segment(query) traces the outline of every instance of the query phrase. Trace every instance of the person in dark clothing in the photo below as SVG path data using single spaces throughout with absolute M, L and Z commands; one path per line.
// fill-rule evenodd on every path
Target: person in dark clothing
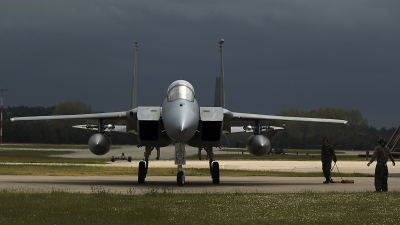
M 323 144 L 321 148 L 321 154 L 322 168 L 324 176 L 327 179 L 322 183 L 328 184 L 333 182 L 330 175 L 332 159 L 336 164 L 337 160 L 334 149 L 333 148 L 329 143 L 329 142 L 328 138 L 324 137 L 323 140 Z
M 388 190 L 388 173 L 387 162 L 389 158 L 391 159 L 393 167 L 394 165 L 395 167 L 395 162 L 393 157 L 390 152 L 389 148 L 386 147 L 386 141 L 384 138 L 380 138 L 379 142 L 379 146 L 376 147 L 374 151 L 373 155 L 370 161 L 367 165 L 368 167 L 376 158 L 377 162 L 375 170 L 375 177 L 374 182 L 377 193 L 378 192 L 382 191 L 387 192 Z

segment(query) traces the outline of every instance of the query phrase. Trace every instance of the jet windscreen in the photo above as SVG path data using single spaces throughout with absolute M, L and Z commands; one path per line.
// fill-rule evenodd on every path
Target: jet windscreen
M 177 99 L 185 99 L 192 102 L 194 101 L 194 95 L 191 89 L 186 86 L 177 86 L 172 88 L 171 88 L 169 92 L 168 93 L 168 101 L 173 101 Z

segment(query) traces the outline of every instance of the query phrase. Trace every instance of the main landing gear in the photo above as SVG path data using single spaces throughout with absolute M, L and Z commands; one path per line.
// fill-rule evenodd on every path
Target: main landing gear
M 138 173 L 138 183 L 144 183 L 147 174 L 148 166 L 148 161 L 152 151 L 155 148 L 146 146 L 145 149 L 144 156 L 144 160 L 143 160 L 139 162 Z M 156 160 L 158 160 L 160 157 L 160 148 L 158 147 L 156 147 L 157 152 L 157 156 Z
M 181 166 L 186 164 L 185 153 L 185 143 L 177 143 L 179 142 L 175 143 L 175 164 L 178 165 L 177 182 L 178 186 L 184 186 L 185 182 L 185 173 L 182 167 Z M 219 163 L 215 161 L 214 160 L 213 148 L 211 147 L 207 147 L 203 149 L 207 152 L 207 157 L 209 160 L 210 172 L 210 176 L 211 174 L 213 184 L 219 184 L 220 182 L 220 178 Z M 199 148 L 199 158 L 201 161 L 201 148 Z
M 209 159 L 210 171 L 211 176 L 213 184 L 219 184 L 220 182 L 220 177 L 219 164 L 216 160 L 215 162 L 214 159 L 213 148 L 211 147 L 207 147 L 203 149 L 205 150 L 207 154 L 207 158 Z
M 185 145 L 187 145 L 183 142 L 175 142 L 175 164 L 178 168 L 177 177 L 177 186 L 185 186 L 185 173 L 182 166 L 186 164 Z M 213 184 L 220 184 L 220 176 L 219 163 L 214 160 L 213 147 L 207 147 L 203 149 L 207 152 L 207 157 L 209 160 L 210 173 L 212 180 Z M 138 183 L 144 183 L 147 174 L 148 166 L 148 161 L 152 151 L 155 147 L 146 147 L 144 154 L 144 160 L 139 162 L 138 175 Z M 160 156 L 160 148 L 156 146 L 157 154 L 157 161 Z M 201 161 L 201 154 L 198 155 Z M 199 148 L 199 153 L 201 150 Z

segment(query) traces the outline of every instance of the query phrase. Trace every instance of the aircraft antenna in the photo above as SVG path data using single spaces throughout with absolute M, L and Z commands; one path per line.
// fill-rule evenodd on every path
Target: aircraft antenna
M 2 86 L 0 87 L 1 99 L 1 103 L 0 110 L 1 114 L 0 127 L 0 143 L 3 143 L 2 139 L 2 135 L 3 121 L 3 92 L 7 91 L 7 89 L 6 89 Z
M 138 46 L 138 42 L 135 42 L 135 48 L 134 65 L 134 73 L 132 83 L 132 98 L 131 107 L 132 109 L 137 107 L 137 58 Z
M 224 85 L 224 75 L 223 58 L 223 50 L 222 46 L 224 42 L 224 39 L 222 39 L 219 41 L 220 51 L 220 93 L 221 91 L 220 100 L 220 106 L 223 108 L 225 108 L 225 102 Z

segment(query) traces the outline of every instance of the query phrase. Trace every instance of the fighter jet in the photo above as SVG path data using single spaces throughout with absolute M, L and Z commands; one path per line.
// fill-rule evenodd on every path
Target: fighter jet
M 95 119 L 99 122 L 95 125 L 77 125 L 76 128 L 90 129 L 97 131 L 89 139 L 88 144 L 90 151 L 96 155 L 103 155 L 110 151 L 112 141 L 105 131 L 115 131 L 133 133 L 138 135 L 139 147 L 144 147 L 144 159 L 138 164 L 138 183 L 145 183 L 147 173 L 149 165 L 149 158 L 152 151 L 157 149 L 157 159 L 160 155 L 160 148 L 171 145 L 175 145 L 175 164 L 178 168 L 177 177 L 177 186 L 185 186 L 185 173 L 182 166 L 186 164 L 185 146 L 187 145 L 198 148 L 199 152 L 204 149 L 209 159 L 210 174 L 213 184 L 220 184 L 219 163 L 214 160 L 213 148 L 220 146 L 222 134 L 235 132 L 231 125 L 235 121 L 251 121 L 253 125 L 246 126 L 242 129 L 247 132 L 252 131 L 253 135 L 247 139 L 246 147 L 249 153 L 255 156 L 264 156 L 270 149 L 270 140 L 262 134 L 262 130 L 271 128 L 271 126 L 263 126 L 262 122 L 272 120 L 295 121 L 321 122 L 347 124 L 346 120 L 334 119 L 276 116 L 233 112 L 225 108 L 223 57 L 222 47 L 224 40 L 219 41 L 221 64 L 220 76 L 216 80 L 216 93 L 213 107 L 200 107 L 196 101 L 195 88 L 186 80 L 177 80 L 171 83 L 167 90 L 167 95 L 162 105 L 158 107 L 136 106 L 136 95 L 137 57 L 138 45 L 135 41 L 135 59 L 132 94 L 131 109 L 126 111 L 88 114 L 47 116 L 21 117 L 11 118 L 11 121 L 46 120 L 67 119 Z M 126 126 L 107 124 L 103 124 L 105 120 L 110 121 L 126 120 Z

